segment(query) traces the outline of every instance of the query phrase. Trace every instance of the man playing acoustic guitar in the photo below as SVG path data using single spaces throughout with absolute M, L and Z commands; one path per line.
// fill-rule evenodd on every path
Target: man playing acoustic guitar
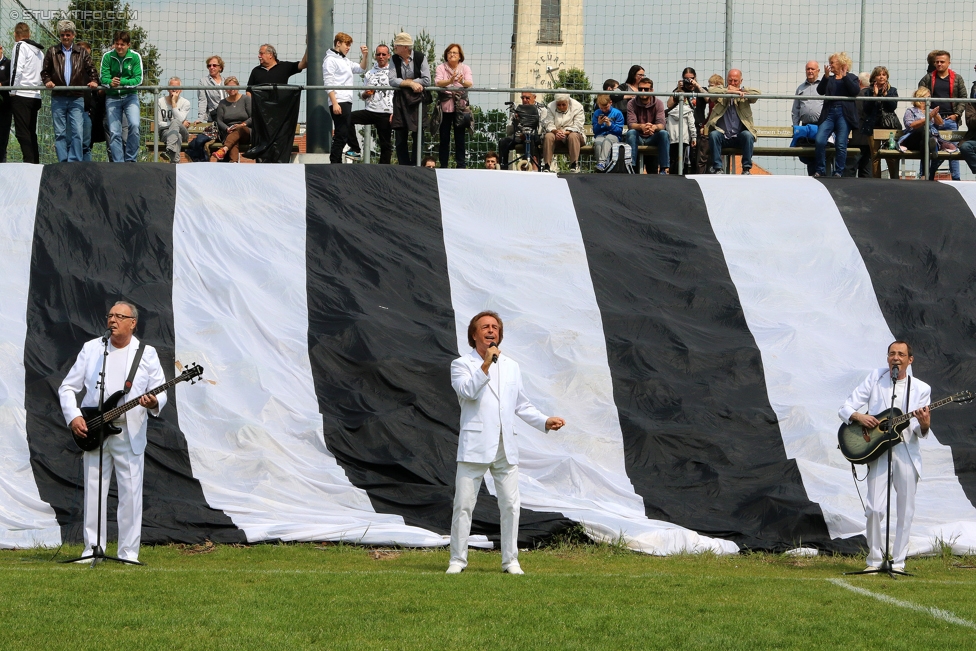
M 111 308 L 107 316 L 107 326 L 111 333 L 108 345 L 108 360 L 105 367 L 105 396 L 124 390 L 129 397 L 139 396 L 140 407 L 130 410 L 112 424 L 121 427 L 121 433 L 104 438 L 104 460 L 102 465 L 101 540 L 97 540 L 98 488 L 99 453 L 97 448 L 83 454 L 85 480 L 84 527 L 84 557 L 92 554 L 92 545 L 96 543 L 104 550 L 107 537 L 106 520 L 108 490 L 114 465 L 118 487 L 118 558 L 137 562 L 141 539 L 144 456 L 147 439 L 147 412 L 156 417 L 167 402 L 165 391 L 156 396 L 146 393 L 166 381 L 156 351 L 152 346 L 145 345 L 139 355 L 140 342 L 133 335 L 137 325 L 138 311 L 131 303 L 120 301 Z M 103 358 L 103 338 L 95 338 L 85 344 L 59 389 L 62 410 L 66 421 L 74 434 L 82 438 L 97 436 L 97 431 L 89 431 L 77 400 L 77 394 L 86 389 L 82 407 L 98 407 L 100 389 L 98 384 Z
M 892 394 L 892 377 L 896 378 L 894 385 L 894 405 L 905 413 L 911 412 L 914 417 L 902 433 L 903 444 L 895 444 L 892 450 L 892 485 L 897 494 L 896 508 L 897 522 L 894 539 L 892 565 L 895 570 L 904 571 L 912 520 L 914 515 L 916 487 L 921 474 L 922 464 L 918 438 L 927 436 L 930 430 L 930 386 L 912 376 L 910 366 L 913 361 L 911 345 L 899 340 L 888 345 L 887 368 L 874 369 L 853 392 L 839 411 L 839 417 L 847 423 L 858 423 L 869 430 L 879 425 L 879 420 L 870 414 L 879 414 L 891 408 Z M 875 569 L 881 566 L 884 554 L 882 549 L 885 543 L 882 526 L 887 506 L 887 491 L 888 456 L 886 452 L 868 464 L 866 510 L 867 525 L 866 535 L 869 552 L 867 558 L 867 569 Z M 867 413 L 859 412 L 866 407 Z

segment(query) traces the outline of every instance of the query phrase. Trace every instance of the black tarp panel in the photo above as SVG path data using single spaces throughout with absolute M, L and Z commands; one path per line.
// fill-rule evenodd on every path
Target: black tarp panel
M 306 166 L 308 215 L 307 248 L 310 358 L 328 446 L 353 484 L 366 491 L 376 512 L 400 514 L 407 523 L 445 534 L 450 532 L 460 410 L 450 383 L 450 362 L 457 357 L 456 335 L 435 175 L 424 169 L 404 168 L 383 175 L 369 166 Z M 519 544 L 527 545 L 573 525 L 559 514 L 521 510 Z M 482 485 L 471 532 L 498 539 L 499 521 L 497 502 Z
M 697 183 L 681 178 L 612 177 L 567 176 L 582 231 L 597 299 L 601 309 L 617 408 L 624 437 L 626 470 L 638 494 L 644 499 L 647 517 L 668 521 L 708 535 L 730 539 L 745 547 L 778 550 L 802 545 L 852 552 L 864 544 L 863 536 L 844 540 L 831 540 L 820 507 L 808 499 L 796 462 L 787 458 L 775 414 L 768 400 L 760 351 L 748 326 Z
M 39 193 L 32 254 L 25 351 L 27 428 L 33 470 L 41 498 L 53 506 L 65 541 L 80 541 L 83 523 L 83 480 L 81 454 L 71 439 L 60 410 L 57 390 L 83 343 L 104 331 L 105 313 L 113 301 L 123 298 L 137 305 L 141 312 L 136 335 L 157 349 L 166 376 L 174 376 L 174 333 L 172 299 L 172 234 L 176 181 L 172 165 L 87 163 L 45 166 Z M 193 478 L 185 438 L 180 431 L 175 391 L 171 391 L 161 419 L 150 419 L 145 465 L 143 543 L 198 542 L 208 539 L 221 542 L 244 542 L 244 536 L 223 513 L 209 508 L 199 483 Z M 117 497 L 114 482 L 109 501 L 109 537 L 117 536 L 115 521 Z
M 933 401 L 965 389 L 976 391 L 976 219 L 966 202 L 953 187 L 939 183 L 893 183 L 883 180 L 840 181 L 827 179 L 822 183 L 832 196 L 860 252 L 869 273 L 884 317 L 892 333 L 912 344 L 914 356 L 913 373 L 931 385 Z M 951 447 L 956 475 L 968 499 L 976 506 L 976 417 L 971 406 L 959 407 L 952 405 L 933 413 L 933 428 L 940 443 Z

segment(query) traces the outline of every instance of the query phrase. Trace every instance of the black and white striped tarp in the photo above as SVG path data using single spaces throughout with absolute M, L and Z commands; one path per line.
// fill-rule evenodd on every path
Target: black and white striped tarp
M 178 385 L 161 419 L 150 423 L 145 485 L 144 541 L 340 540 L 370 544 L 445 545 L 449 534 L 459 408 L 449 383 L 449 362 L 466 347 L 466 322 L 477 310 L 496 309 L 505 319 L 504 352 L 521 363 L 527 392 L 542 411 L 567 418 L 568 427 L 545 435 L 520 424 L 521 543 L 530 544 L 580 522 L 595 539 L 616 539 L 648 553 L 809 546 L 850 552 L 863 544 L 864 514 L 847 464 L 836 448 L 837 408 L 870 369 L 883 365 L 886 345 L 897 336 L 914 342 L 914 372 L 933 386 L 933 398 L 976 386 L 976 304 L 972 296 L 976 270 L 976 185 L 817 180 L 793 177 L 616 178 L 358 166 L 114 165 L 7 166 L 0 170 L 0 548 L 80 539 L 81 461 L 58 410 L 56 390 L 82 343 L 101 332 L 106 305 L 123 296 L 141 308 L 139 335 L 158 349 L 168 375 L 177 361 L 202 363 L 212 384 Z M 960 553 L 976 548 L 974 410 L 951 406 L 933 416 L 933 435 L 925 441 L 911 552 L 925 553 L 944 540 Z M 474 515 L 475 544 L 490 545 L 499 529 L 490 475 Z

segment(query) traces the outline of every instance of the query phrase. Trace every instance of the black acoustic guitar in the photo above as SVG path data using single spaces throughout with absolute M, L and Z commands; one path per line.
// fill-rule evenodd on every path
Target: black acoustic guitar
M 79 437 L 72 430 L 72 435 L 76 444 L 84 451 L 98 450 L 99 445 L 98 429 L 104 423 L 104 438 L 121 433 L 121 428 L 112 423 L 128 411 L 139 405 L 140 396 L 121 405 L 117 405 L 124 395 L 124 391 L 120 390 L 105 399 L 103 408 L 100 412 L 98 407 L 82 407 L 81 411 L 88 430 L 87 436 Z M 201 376 L 205 369 L 197 364 L 193 364 L 184 370 L 182 374 L 142 395 L 156 395 L 163 392 L 181 382 L 188 381 L 195 384 L 195 379 Z
M 900 409 L 894 408 L 892 417 L 892 410 L 887 410 L 873 417 L 880 421 L 876 427 L 869 429 L 856 422 L 841 425 L 838 432 L 839 448 L 846 459 L 855 464 L 869 463 L 887 451 L 888 443 L 893 446 L 901 442 L 900 434 L 909 424 L 913 414 L 903 414 Z M 975 396 L 970 391 L 963 391 L 928 405 L 929 409 L 933 410 L 951 403 L 961 404 L 971 402 Z

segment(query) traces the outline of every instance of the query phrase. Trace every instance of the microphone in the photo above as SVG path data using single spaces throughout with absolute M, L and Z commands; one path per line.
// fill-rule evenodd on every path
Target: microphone
M 101 338 L 103 342 L 105 342 L 109 340 L 113 333 L 113 332 L 110 327 L 104 331 L 104 332 Z
M 900 369 L 899 365 L 895 364 L 897 365 L 893 365 L 891 371 L 891 375 L 893 380 L 898 380 L 900 373 Z
M 498 359 L 498 354 L 496 353 L 492 355 L 492 361 L 493 363 L 497 363 Z M 489 349 L 492 348 L 497 348 L 496 344 L 493 342 L 489 344 Z

